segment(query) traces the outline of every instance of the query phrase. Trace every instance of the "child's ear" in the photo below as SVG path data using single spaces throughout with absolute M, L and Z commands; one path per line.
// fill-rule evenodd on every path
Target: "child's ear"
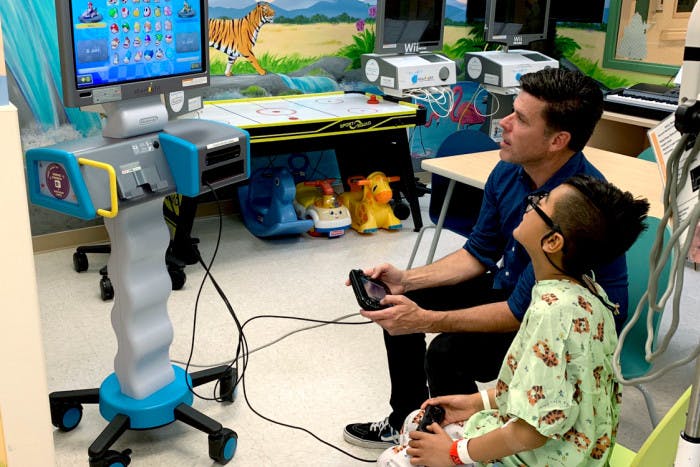
M 542 247 L 545 252 L 550 254 L 558 252 L 563 250 L 565 240 L 563 236 L 558 232 L 554 232 L 546 238 L 543 243 Z

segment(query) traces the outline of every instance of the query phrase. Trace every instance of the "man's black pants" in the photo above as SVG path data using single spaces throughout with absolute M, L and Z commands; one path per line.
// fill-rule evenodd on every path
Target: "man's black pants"
M 421 333 L 397 336 L 391 336 L 384 330 L 384 338 L 388 361 L 391 383 L 391 403 L 392 411 L 388 422 L 398 430 L 408 414 L 419 407 L 430 396 L 473 393 L 477 391 L 476 381 L 490 381 L 496 378 L 506 352 L 516 333 L 444 333 L 434 337 L 426 353 L 425 335 Z M 423 308 L 436 311 L 449 311 L 506 300 L 509 294 L 501 290 L 492 290 L 493 275 L 486 274 L 477 278 L 453 286 L 439 287 L 410 292 L 405 294 Z

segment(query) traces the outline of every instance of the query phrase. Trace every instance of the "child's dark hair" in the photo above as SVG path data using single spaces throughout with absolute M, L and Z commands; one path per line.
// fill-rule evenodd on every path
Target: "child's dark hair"
M 572 135 L 568 146 L 570 150 L 581 151 L 591 136 L 598 121 L 602 117 L 603 107 L 603 95 L 597 83 L 591 78 L 581 73 L 559 68 L 555 70 L 551 68 L 523 75 L 520 81 L 520 86 L 522 90 L 546 103 L 543 116 L 548 128 L 554 131 L 567 131 Z
M 645 221 L 649 207 L 647 199 L 635 199 L 631 193 L 622 191 L 611 183 L 586 175 L 577 175 L 568 179 L 563 183 L 575 188 L 571 195 L 563 197 L 556 203 L 552 218 L 561 228 L 565 241 L 565 246 L 562 264 L 564 270 L 575 277 L 580 277 L 595 268 L 610 262 L 627 251 L 646 228 Z

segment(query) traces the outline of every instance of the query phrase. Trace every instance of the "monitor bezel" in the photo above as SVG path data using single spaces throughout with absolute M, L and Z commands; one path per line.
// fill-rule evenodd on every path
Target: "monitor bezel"
M 440 18 L 441 24 L 438 42 L 419 42 L 388 44 L 384 43 L 383 39 L 386 19 L 386 5 L 388 1 L 395 1 L 393 0 L 377 0 L 377 11 L 375 19 L 375 43 L 374 52 L 378 54 L 414 54 L 424 52 L 439 51 L 443 49 L 444 32 L 446 9 L 446 0 L 435 0 L 436 6 L 439 2 L 441 9 L 441 13 Z
M 486 0 L 485 11 L 485 20 L 484 31 L 485 41 L 489 43 L 496 43 L 503 44 L 507 46 L 525 46 L 533 42 L 546 39 L 549 31 L 549 17 L 551 4 L 551 0 L 545 0 L 546 4 L 543 26 L 543 31 L 538 33 L 522 34 L 511 34 L 494 36 L 493 27 L 495 20 L 496 7 L 499 2 L 513 1 L 515 0 Z
M 198 4 L 201 12 L 201 39 L 203 66 L 203 70 L 195 72 L 137 80 L 128 82 L 103 84 L 95 86 L 78 88 L 76 80 L 76 68 L 73 35 L 72 0 L 55 0 L 59 53 L 59 57 L 62 85 L 63 103 L 65 107 L 85 107 L 97 104 L 122 101 L 186 90 L 209 86 L 210 82 L 210 71 L 208 33 L 209 14 L 208 0 L 189 0 Z M 109 88 L 110 87 L 120 87 L 119 91 L 114 98 L 106 99 L 94 96 L 93 90 Z

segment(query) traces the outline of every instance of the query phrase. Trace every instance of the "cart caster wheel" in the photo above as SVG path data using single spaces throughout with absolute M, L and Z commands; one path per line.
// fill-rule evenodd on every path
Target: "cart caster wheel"
M 410 215 L 410 208 L 406 202 L 400 200 L 393 208 L 394 215 L 401 220 L 406 220 Z
M 114 290 L 111 281 L 108 276 L 103 276 L 100 281 L 100 292 L 102 300 L 105 301 L 111 300 L 114 296 Z
M 237 433 L 227 428 L 223 428 L 217 433 L 209 435 L 209 457 L 220 464 L 227 464 L 233 457 L 237 448 Z
M 83 409 L 82 405 L 77 403 L 59 403 L 53 404 L 50 405 L 51 418 L 52 424 L 61 431 L 66 432 L 70 431 L 77 427 L 81 420 L 82 419 Z
M 98 457 L 90 458 L 89 463 L 89 467 L 125 467 L 129 465 L 131 461 L 130 454 L 133 452 L 129 449 L 125 449 L 124 451 L 120 452 L 109 450 L 103 455 Z
M 81 252 L 74 252 L 73 257 L 73 262 L 74 270 L 79 273 L 87 270 L 89 265 L 88 259 L 86 254 Z
M 174 269 L 168 269 L 169 274 L 171 279 L 172 286 L 172 290 L 179 290 L 183 288 L 186 282 L 186 273 L 181 269 L 176 268 Z
M 219 384 L 220 392 L 219 396 L 222 402 L 232 402 L 236 399 L 237 391 L 236 381 L 237 377 L 236 372 L 231 371 L 225 376 L 224 376 L 218 380 Z

